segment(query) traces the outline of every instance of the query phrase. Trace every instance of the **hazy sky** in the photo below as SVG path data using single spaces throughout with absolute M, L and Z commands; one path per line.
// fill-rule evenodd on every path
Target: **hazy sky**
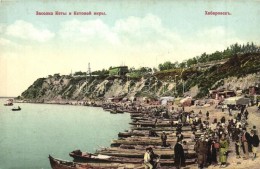
M 114 66 L 126 65 L 137 68 L 142 66 L 157 67 L 159 63 L 181 61 L 205 53 L 209 53 L 224 49 L 231 44 L 253 42 L 260 45 L 260 1 L 218 1 L 204 1 L 186 0 L 182 1 L 156 0 L 149 1 L 131 0 L 126 1 L 118 0 L 107 2 L 107 0 L 86 1 L 74 0 L 72 4 L 69 0 L 59 1 L 42 1 L 18 0 L 14 1 L 0 0 L 0 96 L 18 96 L 32 84 L 37 78 L 44 77 L 55 73 L 68 74 L 72 71 L 86 71 L 89 61 L 93 71 Z M 105 12 L 107 15 L 99 16 L 92 15 L 88 16 L 71 15 L 59 16 L 36 15 L 36 11 L 43 12 L 53 12 L 58 11 L 67 13 L 76 11 L 81 12 Z M 228 12 L 232 15 L 215 16 L 211 15 L 205 15 L 205 11 L 222 12 Z

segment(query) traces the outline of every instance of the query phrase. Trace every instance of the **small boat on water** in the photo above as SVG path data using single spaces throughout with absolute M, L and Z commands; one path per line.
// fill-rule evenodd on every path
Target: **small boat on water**
M 12 108 L 12 111 L 20 111 L 21 109 L 18 105 L 18 108 Z
M 114 110 L 110 110 L 110 114 L 116 114 L 118 113 Z
M 5 101 L 7 102 L 3 105 L 6 106 L 13 106 L 13 99 L 9 99 Z
M 144 167 L 143 165 L 135 164 L 130 164 L 112 163 L 81 163 L 71 162 L 63 160 L 57 159 L 49 155 L 49 159 L 52 169 L 120 169 L 144 169 Z
M 104 109 L 105 111 L 109 111 L 111 114 L 124 113 L 122 110 L 116 109 Z

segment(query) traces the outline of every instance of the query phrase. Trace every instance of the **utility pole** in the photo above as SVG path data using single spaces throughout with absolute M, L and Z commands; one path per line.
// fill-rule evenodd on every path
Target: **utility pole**
M 183 75 L 184 69 L 183 67 L 181 74 L 182 81 L 183 85 L 183 98 L 184 96 L 184 84 Z
M 175 94 L 177 94 L 176 87 L 177 89 L 177 84 L 176 77 L 178 77 L 178 75 L 175 75 Z
M 128 75 L 127 78 L 127 82 L 129 83 L 128 86 L 128 94 L 130 90 L 130 83 Z
M 88 63 L 88 74 L 91 78 L 91 70 L 90 63 Z
M 155 96 L 156 94 L 157 85 L 158 79 L 155 77 L 157 76 L 154 76 L 156 80 L 155 81 Z
M 184 80 L 182 80 L 183 82 L 183 98 L 184 96 L 184 90 L 185 92 L 184 84 Z

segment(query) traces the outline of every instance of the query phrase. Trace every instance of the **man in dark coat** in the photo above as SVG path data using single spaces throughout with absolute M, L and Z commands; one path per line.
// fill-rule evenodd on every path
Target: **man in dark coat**
M 257 151 L 257 149 L 259 145 L 259 139 L 258 134 L 257 136 L 254 130 L 251 130 L 251 139 L 252 147 L 253 157 L 253 161 L 256 157 Z
M 177 142 L 174 147 L 174 164 L 176 168 L 176 169 L 180 169 L 182 167 L 180 166 L 185 166 L 185 156 L 183 147 L 180 140 L 177 140 Z
M 241 139 L 243 151 L 245 155 L 245 159 L 248 159 L 249 157 L 249 151 L 251 147 L 251 138 L 250 134 L 246 131 L 246 128 L 243 128 L 243 133 Z
M 245 114 L 244 112 L 246 120 L 248 119 L 249 112 L 246 110 L 245 109 Z
M 209 112 L 207 110 L 206 115 L 208 121 L 209 119 Z
M 201 169 L 203 168 L 206 162 L 207 153 L 208 149 L 207 145 L 208 143 L 203 139 L 205 138 L 201 137 L 200 140 L 197 141 L 195 147 L 194 147 L 196 152 L 198 156 L 197 162 L 198 164 L 198 168 Z
M 239 112 L 238 111 L 237 118 L 236 117 L 237 121 L 241 121 L 242 114 Z
M 184 137 L 182 133 L 180 132 L 178 132 L 177 135 L 177 140 L 182 141 Z
M 167 136 L 165 132 L 163 130 L 162 136 L 161 134 L 162 145 L 163 147 L 167 147 L 166 140 L 167 142 Z

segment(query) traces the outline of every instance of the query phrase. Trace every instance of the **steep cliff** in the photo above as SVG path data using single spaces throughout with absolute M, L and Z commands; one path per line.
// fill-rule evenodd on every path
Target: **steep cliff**
M 158 72 L 152 75 L 145 75 L 138 79 L 129 79 L 125 77 L 95 77 L 60 75 L 56 74 L 47 78 L 38 78 L 27 90 L 22 93 L 21 98 L 37 102 L 65 101 L 68 100 L 79 100 L 100 99 L 115 96 L 121 96 L 125 97 L 136 96 L 148 96 L 152 97 L 157 96 L 174 96 L 176 91 L 178 95 L 189 95 L 199 97 L 205 97 L 210 89 L 216 89 L 225 87 L 227 89 L 237 89 L 246 90 L 249 86 L 253 86 L 260 83 L 260 54 L 257 53 L 250 54 L 236 55 L 227 60 L 226 62 L 221 64 L 211 65 L 205 68 L 193 67 L 182 69 L 175 69 Z
M 127 80 L 126 78 L 114 77 L 109 77 L 102 79 L 95 77 L 75 77 L 66 75 L 60 76 L 55 75 L 47 78 L 41 78 L 36 80 L 27 90 L 22 93 L 21 98 L 37 102 L 44 102 L 74 100 L 80 100 L 99 99 L 106 98 L 114 96 L 144 96 L 152 94 L 156 92 L 156 95 L 162 95 L 167 92 L 173 91 L 174 86 L 174 82 L 168 83 L 157 81 L 151 76 L 147 78 L 142 78 L 138 80 Z

